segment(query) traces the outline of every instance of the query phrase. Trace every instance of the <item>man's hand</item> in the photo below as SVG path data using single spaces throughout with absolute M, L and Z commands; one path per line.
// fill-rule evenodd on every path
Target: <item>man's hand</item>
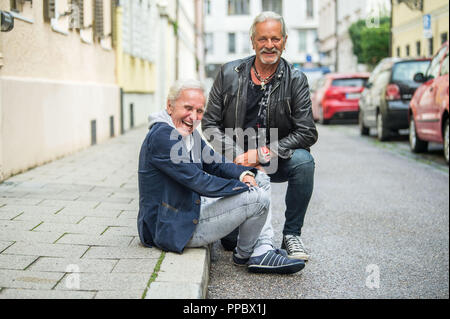
M 243 182 L 249 186 L 249 187 L 251 186 L 258 187 L 258 186 L 254 177 L 250 175 L 245 175 L 243 178 L 242 182 Z
M 234 161 L 235 164 L 252 167 L 256 167 L 260 165 L 258 155 L 258 153 L 256 149 L 252 149 L 247 152 L 236 157 Z

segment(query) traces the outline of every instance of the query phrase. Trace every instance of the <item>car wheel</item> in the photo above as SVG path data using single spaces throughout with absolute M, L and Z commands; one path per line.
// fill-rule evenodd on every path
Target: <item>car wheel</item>
M 425 152 L 427 150 L 428 146 L 428 142 L 421 140 L 417 135 L 416 129 L 415 126 L 415 122 L 413 116 L 411 115 L 410 123 L 409 128 L 409 138 L 410 148 L 412 152 L 417 153 Z
M 448 165 L 449 163 L 449 119 L 447 119 L 446 122 L 444 130 L 444 156 L 447 163 Z
M 362 109 L 361 111 L 360 109 L 358 118 L 359 124 L 358 122 L 359 126 L 360 134 L 363 135 L 368 136 L 370 132 L 370 128 L 366 127 L 363 120 L 364 118 Z
M 377 115 L 377 136 L 380 141 L 385 141 L 388 139 L 389 135 L 389 130 L 386 128 L 384 118 L 381 112 L 381 110 Z

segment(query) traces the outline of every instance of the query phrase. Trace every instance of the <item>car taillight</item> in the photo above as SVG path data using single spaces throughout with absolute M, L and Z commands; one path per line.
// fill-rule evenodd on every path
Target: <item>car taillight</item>
M 400 92 L 400 88 L 395 84 L 389 84 L 386 89 L 386 100 L 399 100 L 401 99 Z
M 325 98 L 330 99 L 341 100 L 345 98 L 345 93 L 337 89 L 330 88 L 326 93 L 325 96 Z

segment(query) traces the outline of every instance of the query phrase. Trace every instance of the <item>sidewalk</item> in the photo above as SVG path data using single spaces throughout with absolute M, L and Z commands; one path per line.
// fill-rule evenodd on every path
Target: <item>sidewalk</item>
M 138 155 L 141 144 L 147 132 L 147 127 L 141 127 L 116 138 L 15 176 L 0 184 L 0 299 L 31 298 L 69 298 L 73 299 L 84 298 L 170 298 L 185 299 L 206 298 L 210 258 L 208 249 L 188 249 L 181 255 L 141 246 L 137 232 L 138 194 L 137 179 Z

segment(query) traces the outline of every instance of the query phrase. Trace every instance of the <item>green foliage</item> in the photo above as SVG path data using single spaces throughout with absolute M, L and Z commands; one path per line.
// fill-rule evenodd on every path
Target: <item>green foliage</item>
M 367 64 L 373 67 L 382 59 L 389 56 L 390 23 L 390 17 L 382 17 L 379 22 L 379 26 L 368 26 L 365 20 L 360 20 L 352 24 L 349 29 L 349 34 L 353 44 L 353 52 L 357 57 L 359 63 Z

